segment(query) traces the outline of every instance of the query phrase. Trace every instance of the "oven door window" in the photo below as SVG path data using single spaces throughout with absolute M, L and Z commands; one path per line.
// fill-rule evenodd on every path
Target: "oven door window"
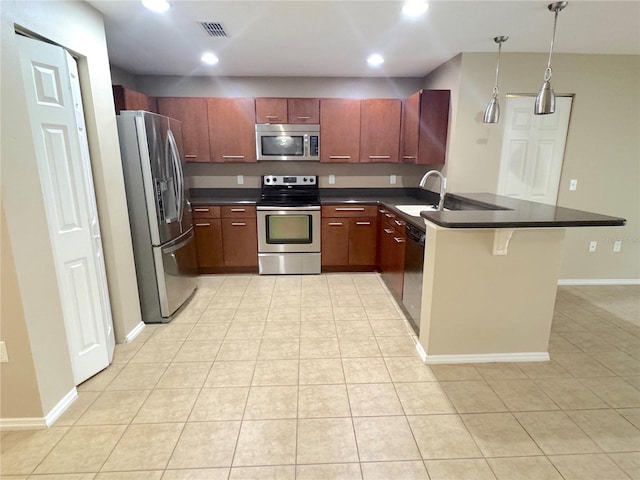
M 312 215 L 304 214 L 298 215 L 266 215 L 266 244 L 312 244 Z
M 302 135 L 293 136 L 275 135 L 261 135 L 261 152 L 262 156 L 304 156 L 304 136 Z

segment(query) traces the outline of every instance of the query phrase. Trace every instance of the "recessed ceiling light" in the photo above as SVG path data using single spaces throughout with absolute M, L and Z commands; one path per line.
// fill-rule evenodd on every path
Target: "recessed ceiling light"
M 368 57 L 367 61 L 370 66 L 375 67 L 382 65 L 384 63 L 384 59 L 381 55 L 377 54 L 373 54 Z
M 214 54 L 210 52 L 204 52 L 201 57 L 201 61 L 206 64 L 211 65 L 217 64 L 219 60 L 217 56 Z
M 408 0 L 404 5 L 402 9 L 403 14 L 408 17 L 417 17 L 425 13 L 428 9 L 428 3 L 423 0 Z
M 169 2 L 166 0 L 142 0 L 142 4 L 148 9 L 159 13 L 163 13 L 169 10 L 170 6 Z

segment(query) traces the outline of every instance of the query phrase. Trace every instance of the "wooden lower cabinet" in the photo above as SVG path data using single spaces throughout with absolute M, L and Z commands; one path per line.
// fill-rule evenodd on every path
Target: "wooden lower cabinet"
M 198 269 L 200 273 L 219 273 L 243 271 L 252 272 L 257 270 L 258 263 L 257 254 L 257 236 L 256 213 L 255 207 L 251 207 L 192 205 L 197 252 Z
M 352 206 L 336 205 L 334 206 L 323 206 L 321 249 L 322 253 L 321 260 L 322 267 L 331 270 L 375 270 L 377 263 L 376 253 L 377 249 L 377 219 L 375 215 L 376 206 Z
M 402 298 L 406 242 L 405 223 L 385 210 L 381 210 L 379 236 L 379 267 L 381 274 L 383 280 L 394 296 L 399 299 Z
M 249 268 L 250 271 L 257 270 L 258 265 L 257 236 L 257 229 L 256 210 L 255 206 L 245 207 L 237 207 L 226 206 L 221 207 L 223 251 L 224 255 L 224 267 L 238 267 Z
M 205 270 L 219 268 L 224 266 L 223 255 L 222 227 L 220 219 L 205 219 L 207 220 L 197 219 L 194 224 L 195 235 L 197 251 L 197 262 L 198 268 L 201 273 L 207 273 Z

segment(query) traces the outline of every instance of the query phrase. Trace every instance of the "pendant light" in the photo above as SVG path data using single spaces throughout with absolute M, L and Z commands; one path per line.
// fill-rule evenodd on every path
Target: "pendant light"
M 544 82 L 537 96 L 534 109 L 534 114 L 539 115 L 551 114 L 555 112 L 555 95 L 552 87 L 550 81 L 552 74 L 551 61 L 555 37 L 558 13 L 566 7 L 568 2 L 564 1 L 550 3 L 547 8 L 555 14 L 554 19 L 553 35 L 552 38 L 547 66 L 544 75 Z
M 498 54 L 496 70 L 495 83 L 493 90 L 493 95 L 486 108 L 483 120 L 483 123 L 498 123 L 500 115 L 500 109 L 497 97 L 499 92 L 498 85 L 498 81 L 500 61 L 500 56 L 502 44 L 507 41 L 509 37 L 505 36 L 494 37 L 494 42 L 498 43 Z

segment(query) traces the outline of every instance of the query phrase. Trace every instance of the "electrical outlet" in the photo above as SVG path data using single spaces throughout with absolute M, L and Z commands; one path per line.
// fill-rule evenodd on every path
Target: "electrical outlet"
M 622 241 L 618 240 L 614 242 L 613 247 L 613 252 L 620 252 L 621 250 Z
M 588 251 L 591 252 L 596 252 L 597 246 L 597 241 L 592 241 L 589 243 L 589 247 Z
M 571 191 L 576 191 L 577 189 L 577 179 L 572 179 L 570 180 L 569 189 Z
M 237 175 L 237 184 L 240 185 L 244 184 L 244 179 L 243 175 Z
M 7 363 L 9 360 L 5 342 L 3 341 L 1 342 L 0 343 L 0 363 Z
M 331 174 L 330 176 L 329 174 L 329 184 L 335 184 L 335 175 Z
M 390 184 L 396 184 L 397 180 L 397 176 L 392 174 L 391 176 L 390 174 Z

